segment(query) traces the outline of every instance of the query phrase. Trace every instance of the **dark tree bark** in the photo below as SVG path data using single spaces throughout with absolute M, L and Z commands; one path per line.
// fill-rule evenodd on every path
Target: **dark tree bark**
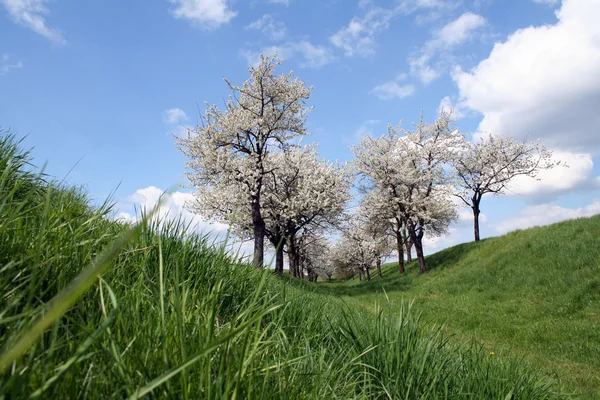
M 275 248 L 275 273 L 280 275 L 283 274 L 284 258 L 284 236 L 267 232 L 266 235 L 271 243 Z
M 368 279 L 370 282 L 371 278 L 370 269 L 367 267 L 365 267 L 367 277 L 367 281 Z
M 276 274 L 281 275 L 283 274 L 284 258 L 284 248 L 283 243 L 281 240 L 279 244 L 276 248 L 276 253 L 275 272 Z
M 400 275 L 405 273 L 404 252 L 404 248 L 403 239 L 401 234 L 399 230 L 396 235 L 397 243 L 398 260 L 399 266 L 399 271 Z
M 408 233 L 405 237 L 405 243 L 407 258 L 407 263 L 408 263 L 412 262 L 412 249 L 413 245 L 412 241 L 408 235 Z
M 471 206 L 473 213 L 474 240 L 479 242 L 480 238 L 479 216 L 480 214 L 480 204 L 483 194 L 479 188 L 476 188 L 473 195 L 471 199 Z
M 409 224 L 409 234 L 410 236 L 416 251 L 417 257 L 419 264 L 419 271 L 422 275 L 426 270 L 426 265 L 423 252 L 422 243 L 422 238 L 423 234 L 422 230 L 418 234 L 416 231 L 415 223 L 411 222 Z
M 381 260 L 378 256 L 377 261 L 377 265 L 376 263 L 377 268 L 378 276 L 381 280 L 382 276 L 381 265 Z
M 480 239 L 479 220 L 480 210 L 479 206 L 481 198 L 482 197 L 477 197 L 476 193 L 472 199 L 472 206 L 474 221 L 474 235 L 475 241 L 479 241 Z
M 261 214 L 260 203 L 260 196 L 256 196 L 258 197 L 253 198 L 252 209 L 253 232 L 254 234 L 254 243 L 253 266 L 256 268 L 262 268 L 264 265 L 264 250 L 265 228 L 265 223 L 263 219 Z
M 299 263 L 295 239 L 292 235 L 288 239 L 288 253 L 290 272 L 293 277 L 298 277 L 298 273 Z

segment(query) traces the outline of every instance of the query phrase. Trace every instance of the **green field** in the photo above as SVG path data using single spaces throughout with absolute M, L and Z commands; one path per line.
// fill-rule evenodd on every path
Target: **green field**
M 386 268 L 385 280 L 365 283 L 310 284 L 274 276 L 270 271 L 254 270 L 178 220 L 157 220 L 143 214 L 136 226 L 113 221 L 110 202 L 94 207 L 83 189 L 64 185 L 38 172 L 11 135 L 0 135 L 0 399 L 34 398 L 311 399 L 540 399 L 579 398 L 568 394 L 566 389 L 597 387 L 598 321 L 598 253 L 593 244 L 598 232 L 599 219 L 582 220 L 447 250 L 429 258 L 431 269 L 426 275 L 398 277 L 392 265 Z M 449 338 L 452 332 L 469 333 L 476 328 L 486 345 Z M 532 366 L 501 349 L 511 344 L 516 354 L 533 358 Z M 414 309 L 422 310 L 424 321 L 449 321 L 448 330 L 420 320 Z M 400 307 L 401 299 L 418 298 L 414 308 Z M 390 307 L 382 301 L 382 283 L 393 301 Z M 547 373 L 559 370 L 558 381 Z M 559 237 L 570 239 L 558 247 Z
M 456 334 L 459 340 L 471 340 L 475 337 L 486 349 L 496 354 L 514 354 L 526 360 L 555 378 L 583 397 L 600 397 L 600 216 L 556 223 L 550 226 L 516 231 L 503 236 L 459 245 L 431 255 L 427 259 L 429 271 L 419 277 L 417 264 L 411 264 L 405 276 L 399 276 L 397 263 L 387 264 L 383 270 L 383 279 L 374 278 L 368 282 L 353 280 L 319 285 L 319 291 L 344 298 L 371 310 L 378 304 L 385 304 L 387 296 L 395 304 L 415 298 L 414 309 L 422 312 L 422 319 L 429 323 L 447 324 L 447 331 Z

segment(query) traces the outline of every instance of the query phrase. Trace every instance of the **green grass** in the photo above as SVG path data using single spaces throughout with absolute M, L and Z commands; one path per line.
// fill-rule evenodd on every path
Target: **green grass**
M 256 271 L 211 243 L 208 237 L 193 233 L 182 221 L 160 221 L 143 216 L 136 227 L 116 222 L 111 217 L 111 202 L 92 207 L 83 189 L 63 186 L 30 169 L 28 153 L 21 151 L 13 136 L 1 134 L 0 145 L 0 398 L 67 398 L 278 399 L 282 398 L 305 399 L 375 399 L 392 398 L 415 399 L 550 399 L 566 397 L 550 379 L 511 356 L 495 357 L 477 344 L 462 344 L 449 341 L 443 328 L 422 324 L 410 307 L 365 310 L 334 297 L 313 292 L 313 285 L 276 277 L 269 271 Z
M 399 276 L 397 262 L 384 266 L 383 280 L 375 278 L 369 282 L 350 281 L 318 285 L 321 292 L 352 300 L 368 309 L 384 302 L 386 295 L 396 303 L 415 298 L 414 309 L 422 312 L 422 319 L 428 323 L 447 323 L 447 331 L 458 335 L 461 340 L 468 340 L 474 336 L 490 351 L 500 354 L 512 354 L 521 357 L 561 382 L 581 397 L 600 398 L 600 216 L 563 222 L 548 226 L 516 231 L 503 236 L 455 246 L 427 257 L 429 272 L 419 277 L 416 264 L 410 265 L 405 276 Z

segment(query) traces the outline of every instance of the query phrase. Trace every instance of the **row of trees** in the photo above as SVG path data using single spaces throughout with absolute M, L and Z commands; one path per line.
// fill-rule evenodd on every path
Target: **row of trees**
M 513 138 L 489 137 L 471 143 L 455 128 L 451 113 L 443 111 L 433 123 L 425 123 L 422 116 L 412 130 L 389 126 L 387 133 L 376 138 L 365 136 L 359 144 L 351 148 L 354 158 L 350 164 L 343 165 L 319 159 L 315 145 L 301 146 L 308 109 L 306 102 L 312 89 L 291 74 L 275 75 L 275 69 L 282 63 L 273 57 L 262 56 L 259 65 L 249 69 L 251 77 L 240 86 L 235 86 L 225 79 L 232 93 L 223 110 L 208 104 L 200 126 L 177 139 L 177 147 L 189 158 L 187 175 L 196 193 L 195 202 L 188 206 L 203 217 L 229 224 L 237 235 L 254 241 L 254 267 L 263 267 L 265 239 L 274 247 L 276 256 L 275 272 L 283 273 L 284 253 L 288 255 L 290 274 L 315 281 L 318 275 L 331 277 L 335 269 L 357 271 L 360 277 L 370 279 L 372 267 L 381 275 L 381 261 L 395 250 L 398 254 L 400 274 L 405 272 L 404 253 L 410 259 L 414 247 L 421 272 L 426 270 L 423 246 L 423 237 L 443 234 L 457 217 L 457 204 L 452 198 L 459 199 L 473 210 L 475 240 L 479 240 L 479 219 L 481 199 L 486 193 L 501 194 L 511 179 L 519 175 L 535 177 L 540 170 L 556 166 L 549 151 L 540 143 L 520 142 Z M 354 179 L 361 195 L 360 204 L 350 213 L 346 212 L 351 197 L 349 193 Z M 325 237 L 335 231 L 340 232 L 339 238 L 332 246 Z

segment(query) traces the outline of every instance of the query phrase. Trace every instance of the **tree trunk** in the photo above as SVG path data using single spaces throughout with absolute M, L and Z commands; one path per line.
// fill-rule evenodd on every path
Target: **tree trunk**
M 474 205 L 472 206 L 474 221 L 474 233 L 475 241 L 479 241 L 480 239 L 479 223 L 479 219 L 480 211 L 478 202 L 474 202 Z
M 294 277 L 299 277 L 298 270 L 299 266 L 298 265 L 298 256 L 294 237 L 290 236 L 288 239 L 288 256 L 289 260 L 290 274 Z
M 408 263 L 412 262 L 412 249 L 413 243 L 408 232 L 407 231 L 406 227 L 404 227 L 402 232 L 402 236 L 405 249 L 406 253 L 406 262 Z
M 367 266 L 365 269 L 366 269 L 367 279 L 368 280 L 370 281 L 371 279 L 370 270 Z
M 378 276 L 381 280 L 382 277 L 381 264 L 381 259 L 379 258 L 377 258 L 377 265 L 376 263 L 377 267 Z
M 272 245 L 275 247 L 275 273 L 280 275 L 283 273 L 284 259 L 284 240 L 283 236 L 275 235 L 271 234 L 267 234 L 267 236 Z
M 253 266 L 256 268 L 262 268 L 264 265 L 264 249 L 265 227 L 265 223 L 262 217 L 260 207 L 260 203 L 259 198 L 254 198 L 252 205 L 252 215 L 254 238 L 254 243 Z
M 398 264 L 399 262 L 399 273 L 401 274 L 405 274 L 404 251 L 403 239 L 400 232 L 397 232 L 396 236 L 397 240 Z
M 276 274 L 281 275 L 283 274 L 284 258 L 284 249 L 283 242 L 281 239 L 279 244 L 276 248 L 276 253 L 275 272 Z
M 415 228 L 414 223 L 410 222 L 409 229 L 409 233 L 414 246 L 416 251 L 417 257 L 419 264 L 419 272 L 423 274 L 426 270 L 426 264 L 424 258 L 423 250 L 422 246 L 422 242 L 419 236 L 423 235 L 417 235 Z

